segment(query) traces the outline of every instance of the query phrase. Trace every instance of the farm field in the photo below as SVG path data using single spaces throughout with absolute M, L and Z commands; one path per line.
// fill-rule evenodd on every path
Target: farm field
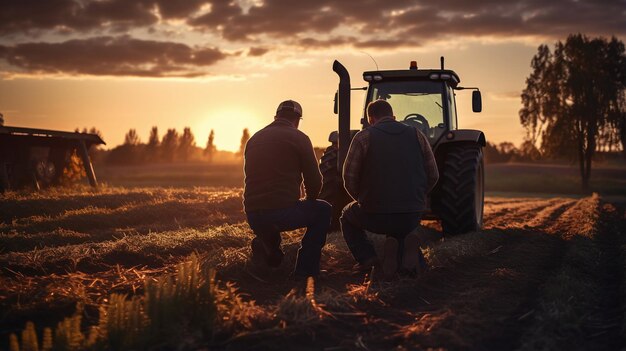
M 203 162 L 191 162 L 179 164 L 162 164 L 150 165 L 97 167 L 98 178 L 102 181 L 113 186 L 134 187 L 184 187 L 211 186 L 240 187 L 243 183 L 243 166 L 239 164 L 211 164 Z M 580 182 L 578 168 L 574 165 L 561 165 L 518 163 L 502 163 L 500 164 L 486 164 L 485 190 L 489 192 L 505 192 L 563 194 L 575 194 L 580 195 Z M 626 196 L 626 165 L 619 163 L 615 165 L 598 165 L 592 170 L 591 183 L 592 190 L 601 194 L 622 195 Z
M 126 300 L 149 293 L 145 288 L 169 275 L 178 277 L 208 268 L 214 270 L 220 287 L 209 338 L 192 323 L 178 325 L 179 332 L 153 349 L 290 349 L 333 350 L 422 349 L 619 349 L 624 347 L 626 324 L 624 319 L 626 259 L 626 200 L 618 196 L 550 196 L 514 193 L 492 193 L 486 197 L 484 230 L 441 240 L 438 223 L 425 221 L 423 250 L 431 269 L 415 279 L 382 282 L 352 271 L 353 262 L 339 232 L 330 233 L 321 261 L 326 274 L 317 282 L 296 282 L 289 280 L 301 231 L 286 233 L 282 244 L 287 257 L 280 268 L 263 276 L 251 273 L 246 264 L 252 235 L 241 209 L 241 188 L 228 187 L 193 187 L 175 188 L 106 186 L 95 193 L 86 188 L 50 190 L 35 194 L 9 193 L 0 199 L 0 350 L 9 350 L 11 333 L 20 336 L 28 321 L 34 322 L 40 345 L 44 327 L 55 328 L 64 318 L 80 315 L 80 329 L 86 336 L 93 325 L 109 330 L 108 339 L 113 340 L 112 327 L 98 324 L 104 307 L 113 305 L 111 293 L 126 294 Z

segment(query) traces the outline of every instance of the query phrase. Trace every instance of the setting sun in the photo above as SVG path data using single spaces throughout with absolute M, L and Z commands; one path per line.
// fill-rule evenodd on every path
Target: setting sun
M 240 141 L 243 129 L 247 128 L 253 133 L 263 127 L 270 119 L 263 120 L 255 113 L 248 108 L 244 107 L 230 107 L 223 108 L 207 113 L 207 117 L 203 120 L 191 125 L 191 127 L 196 136 L 196 142 L 199 147 L 205 147 L 211 128 L 215 133 L 215 145 L 220 150 L 235 152 L 239 150 L 240 146 Z

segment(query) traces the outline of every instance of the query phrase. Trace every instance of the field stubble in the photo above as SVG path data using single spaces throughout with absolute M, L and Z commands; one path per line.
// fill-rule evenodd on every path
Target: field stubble
M 87 190 L 67 192 L 53 190 L 37 194 L 11 194 L 0 201 L 0 349 L 8 348 L 9 333 L 19 334 L 29 320 L 35 321 L 40 336 L 42 327 L 53 327 L 80 307 L 83 329 L 98 323 L 101 307 L 109 303 L 111 293 L 144 296 L 146 281 L 172 275 L 194 253 L 202 266 L 216 270 L 218 280 L 231 282 L 237 287 L 236 298 L 254 303 L 253 322 L 242 323 L 219 338 L 208 339 L 193 335 L 184 335 L 186 345 L 237 349 L 248 345 L 276 350 L 296 346 L 307 349 L 385 349 L 394 348 L 554 349 L 617 348 L 624 346 L 623 292 L 625 207 L 623 202 L 608 203 L 596 195 L 582 198 L 490 197 L 486 199 L 484 230 L 441 240 L 437 222 L 425 222 L 423 249 L 431 269 L 417 279 L 405 279 L 388 283 L 369 280 L 365 275 L 351 272 L 353 261 L 339 233 L 331 233 L 321 261 L 326 271 L 323 281 L 315 283 L 295 283 L 287 280 L 299 242 L 300 230 L 284 235 L 285 262 L 270 277 L 252 277 L 245 269 L 251 232 L 241 211 L 241 188 L 139 189 L 105 188 L 96 193 Z

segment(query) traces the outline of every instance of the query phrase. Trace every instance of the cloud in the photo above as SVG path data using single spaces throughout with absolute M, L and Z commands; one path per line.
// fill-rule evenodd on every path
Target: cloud
M 202 68 L 210 66 L 223 59 L 229 55 L 216 48 L 206 47 L 191 47 L 181 43 L 135 39 L 128 36 L 103 36 L 86 39 L 69 40 L 61 43 L 48 43 L 42 42 L 18 44 L 13 46 L 0 46 L 0 59 L 4 59 L 7 63 L 23 71 L 34 74 L 95 75 L 118 76 L 154 77 L 192 77 L 203 76 L 209 74 Z
M 261 56 L 265 54 L 269 51 L 269 49 L 264 47 L 251 47 L 248 51 L 248 56 L 255 57 Z
M 373 47 L 407 46 L 419 41 L 423 42 L 445 36 L 492 36 L 499 37 L 522 36 L 536 36 L 561 38 L 571 33 L 584 32 L 588 34 L 617 35 L 626 35 L 626 24 L 623 0 L 557 0 L 553 1 L 527 0 L 508 2 L 492 0 L 471 1 L 453 0 L 432 1 L 345 0 L 340 2 L 327 0 L 303 0 L 296 2 L 288 0 L 265 0 L 261 6 L 251 8 L 245 13 L 234 3 L 213 1 L 211 11 L 201 16 L 190 18 L 187 23 L 195 29 L 217 32 L 227 40 L 242 41 L 258 39 L 262 35 L 277 38 L 291 38 L 298 35 L 305 35 L 320 41 L 332 42 L 334 38 L 346 36 L 336 32 L 346 29 L 356 32 L 358 39 L 353 43 L 371 43 Z
M 129 30 L 133 28 L 153 26 L 158 23 L 161 18 L 166 20 L 187 18 L 209 2 L 204 0 L 91 0 L 84 1 L 69 0 L 0 0 L 2 10 L 0 14 L 0 34 L 25 33 L 39 34 L 43 31 L 50 30 L 57 30 L 65 32 L 79 32 L 109 29 L 116 31 Z
M 534 35 L 562 37 L 570 33 L 583 32 L 589 34 L 626 35 L 624 0 L 524 0 L 512 2 L 489 0 L 468 1 L 462 0 L 443 0 L 435 2 L 423 0 L 299 0 L 264 0 L 244 11 L 238 0 L 51 0 L 1 0 L 0 34 L 31 32 L 59 29 L 76 32 L 108 29 L 117 30 L 153 26 L 172 19 L 184 20 L 192 30 L 216 33 L 231 41 L 247 41 L 263 35 L 275 38 L 288 38 L 297 35 L 319 35 L 336 36 L 337 32 L 347 28 L 358 32 L 362 41 L 399 39 L 396 34 L 402 33 L 407 41 L 415 41 L 415 35 L 419 35 L 422 41 L 444 35 L 478 35 L 503 36 Z
M 626 21 L 624 15 L 624 2 L 620 0 L 603 1 L 583 0 L 561 0 L 549 1 L 529 0 L 514 2 L 498 2 L 490 0 L 479 2 L 467 2 L 455 0 L 442 0 L 435 6 L 431 5 L 412 9 L 392 18 L 391 25 L 402 29 L 401 34 L 405 36 L 423 34 L 437 37 L 444 36 L 491 36 L 499 37 L 536 36 L 562 39 L 571 33 L 581 32 L 590 35 L 626 35 Z
M 523 0 L 512 2 L 496 0 L 440 0 L 436 2 L 423 0 L 265 0 L 261 1 L 223 0 L 0 0 L 0 55 L 10 65 L 25 72 L 40 73 L 146 76 L 189 76 L 202 75 L 202 68 L 223 59 L 225 53 L 216 48 L 192 47 L 187 44 L 173 42 L 171 33 L 176 33 L 176 39 L 188 43 L 209 37 L 221 40 L 220 44 L 253 57 L 264 55 L 270 50 L 299 49 L 327 49 L 335 47 L 350 47 L 356 49 L 379 49 L 412 48 L 443 40 L 473 38 L 537 38 L 541 41 L 563 39 L 569 34 L 580 32 L 589 35 L 626 36 L 626 26 L 624 0 Z M 133 39 L 120 33 L 146 33 L 163 41 Z M 60 43 L 50 43 L 45 40 L 60 35 L 73 39 Z M 37 37 L 40 42 L 17 42 L 18 38 Z

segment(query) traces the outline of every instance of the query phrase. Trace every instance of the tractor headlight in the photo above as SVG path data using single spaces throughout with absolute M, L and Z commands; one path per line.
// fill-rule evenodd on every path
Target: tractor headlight
M 374 75 L 373 78 L 375 81 L 380 81 L 384 78 L 380 75 Z
M 435 73 L 433 73 L 429 75 L 429 78 L 433 80 L 439 79 L 440 78 L 439 74 Z
M 363 76 L 364 80 L 369 82 L 373 80 L 371 79 L 373 79 L 371 75 L 365 75 Z

